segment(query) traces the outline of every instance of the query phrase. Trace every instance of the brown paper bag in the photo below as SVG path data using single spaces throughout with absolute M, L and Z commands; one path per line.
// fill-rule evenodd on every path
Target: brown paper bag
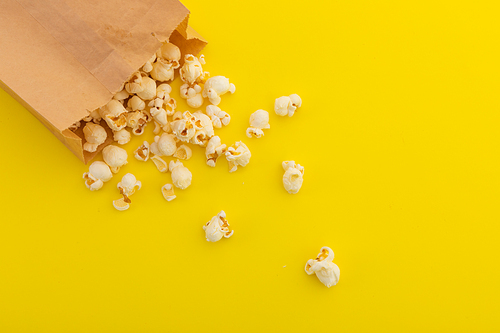
M 87 116 L 89 112 L 106 104 L 131 76 L 135 72 L 145 64 L 160 47 L 161 43 L 168 40 L 179 46 L 183 54 L 187 53 L 198 54 L 207 42 L 188 25 L 189 10 L 176 0 L 0 0 L 0 86 L 31 112 L 80 159 L 85 163 L 92 159 L 104 146 L 112 142 L 112 133 L 96 153 L 89 153 L 83 150 L 81 129 L 74 133 L 67 128 Z

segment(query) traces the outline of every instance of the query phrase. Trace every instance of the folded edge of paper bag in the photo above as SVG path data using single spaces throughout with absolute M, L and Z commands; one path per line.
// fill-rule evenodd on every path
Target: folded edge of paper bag
M 108 140 L 93 153 L 83 151 L 81 128 L 73 133 L 67 128 L 87 115 L 91 111 L 106 104 L 116 92 L 122 89 L 124 82 L 148 60 L 164 41 L 169 40 L 178 45 L 183 53 L 198 54 L 206 44 L 205 40 L 188 25 L 189 12 L 178 0 L 144 0 L 136 11 L 123 9 L 114 16 L 105 13 L 95 14 L 118 2 L 121 6 L 132 5 L 133 0 L 107 0 L 92 5 L 100 8 L 92 8 L 83 0 L 48 0 L 44 1 L 6 0 L 0 3 L 0 46 L 4 52 L 0 53 L 0 86 L 31 112 L 39 120 L 84 163 L 90 161 L 100 150 L 113 141 L 111 131 L 105 126 L 108 131 Z M 130 13 L 138 15 L 130 18 Z

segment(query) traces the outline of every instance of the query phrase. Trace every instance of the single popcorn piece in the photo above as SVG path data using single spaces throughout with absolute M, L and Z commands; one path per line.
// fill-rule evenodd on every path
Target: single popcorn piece
M 223 76 L 216 76 L 208 79 L 205 83 L 203 91 L 202 96 L 209 99 L 210 103 L 216 105 L 220 104 L 221 100 L 221 96 L 228 92 L 233 93 L 235 92 L 235 84 L 229 83 L 229 79 Z
M 162 127 L 167 125 L 168 123 L 167 114 L 166 110 L 161 107 L 156 107 L 155 104 L 158 105 L 154 102 L 156 101 L 152 101 L 147 105 L 151 107 L 150 112 L 150 113 L 155 121 Z
M 78 121 L 76 122 L 72 125 L 69 127 L 68 128 L 69 130 L 74 132 L 75 131 L 81 126 L 81 121 Z M 89 119 L 88 121 L 90 121 Z
M 203 71 L 202 64 L 205 64 L 204 56 L 202 55 L 198 58 L 191 54 L 186 54 L 184 60 L 184 64 L 181 68 L 179 72 L 181 80 L 191 86 L 195 85 L 193 84 L 205 83 L 205 76 L 209 76 L 209 73 Z
M 171 128 L 173 133 L 179 140 L 184 142 L 188 142 L 192 139 L 196 132 L 196 129 L 194 123 L 196 122 L 196 118 L 188 111 L 185 111 L 182 115 L 181 119 L 171 122 Z M 177 113 L 174 114 L 174 120 L 176 117 Z
M 172 64 L 166 60 L 162 59 L 163 58 L 158 58 L 156 62 L 152 65 L 152 69 L 150 73 L 151 77 L 156 80 L 159 81 L 169 81 L 174 79 L 174 68 Z
M 161 191 L 164 197 L 167 201 L 171 201 L 175 199 L 176 197 L 176 195 L 174 193 L 174 188 L 172 184 L 165 184 L 161 189 Z
M 296 110 L 300 107 L 302 102 L 300 97 L 296 94 L 291 94 L 293 95 L 280 97 L 275 100 L 275 105 L 274 109 L 276 114 L 280 116 L 284 116 L 288 115 L 289 117 L 293 116 Z
M 118 210 L 122 211 L 128 209 L 131 202 L 129 197 L 134 194 L 138 190 L 140 190 L 142 184 L 139 180 L 138 182 L 136 178 L 132 173 L 127 173 L 117 185 L 118 190 L 119 189 L 120 193 L 123 197 L 123 198 L 113 201 L 113 206 Z
M 155 136 L 154 141 L 151 145 L 150 149 L 152 153 L 158 156 L 171 156 L 175 153 L 177 149 L 175 137 L 173 134 L 164 133 L 160 136 Z
M 287 192 L 291 194 L 295 194 L 299 192 L 303 182 L 304 168 L 299 164 L 295 164 L 295 161 L 284 161 L 282 164 L 285 173 L 283 177 L 283 184 Z
M 316 259 L 309 259 L 306 264 L 305 270 L 308 275 L 311 275 L 315 273 L 318 278 L 323 284 L 329 288 L 337 284 L 339 280 L 340 272 L 339 267 L 333 263 L 334 256 L 334 252 L 328 247 L 322 247 L 321 250 Z
M 210 242 L 215 242 L 219 241 L 223 237 L 228 238 L 232 236 L 235 230 L 230 230 L 228 221 L 226 219 L 226 213 L 222 210 L 208 222 L 203 226 L 203 230 L 205 230 L 206 236 L 206 240 Z
M 155 62 L 156 58 L 156 54 L 154 54 L 145 64 L 142 69 L 144 72 L 149 73 L 153 68 L 153 63 Z
M 172 119 L 172 121 L 175 121 L 183 119 L 183 113 L 181 111 L 177 111 L 173 114 Z
M 226 158 L 228 162 L 229 168 L 229 172 L 233 172 L 237 170 L 239 166 L 244 167 L 248 164 L 251 157 L 251 153 L 246 145 L 242 142 L 238 140 L 233 146 L 229 147 L 225 153 Z
M 107 132 L 102 126 L 88 122 L 83 129 L 84 136 L 86 141 L 83 146 L 83 150 L 90 152 L 95 152 L 99 145 L 103 144 L 106 140 L 107 136 Z
M 250 127 L 248 127 L 246 131 L 246 135 L 250 138 L 254 137 L 257 138 L 264 136 L 263 129 L 270 129 L 269 120 L 269 113 L 266 111 L 261 109 L 251 114 L 249 122 L 250 122 Z
M 137 96 L 144 100 L 150 100 L 156 97 L 156 81 L 146 76 L 142 76 L 142 85 L 145 89 L 141 91 L 136 93 Z
M 186 145 L 182 144 L 184 145 L 179 146 L 173 155 L 173 157 L 184 160 L 188 160 L 190 159 L 192 155 L 192 151 L 191 148 Z
M 102 119 L 104 119 L 110 128 L 114 131 L 118 131 L 124 128 L 127 124 L 126 115 L 127 111 L 119 101 L 112 99 L 107 105 L 99 109 L 99 113 Z
M 205 153 L 206 157 L 206 163 L 211 167 L 215 167 L 217 159 L 221 156 L 225 154 L 227 146 L 226 145 L 221 143 L 221 140 L 219 136 L 213 136 L 209 141 L 207 145 Z
M 206 114 L 210 117 L 212 121 L 213 127 L 217 128 L 221 128 L 223 125 L 226 126 L 229 124 L 230 120 L 231 119 L 229 114 L 221 110 L 218 106 L 212 105 L 208 105 L 206 108 Z
M 141 135 L 143 134 L 148 121 L 148 116 L 145 112 L 141 111 L 137 111 L 133 112 L 129 112 L 127 115 L 127 126 L 131 128 L 134 135 Z
M 130 96 L 126 89 L 124 89 L 114 95 L 113 98 L 114 99 L 120 101 L 122 101 L 126 99 Z
M 89 171 L 83 174 L 83 179 L 85 179 L 85 183 L 86 187 L 92 191 L 98 190 L 103 187 L 103 183 L 109 181 L 113 175 L 109 167 L 106 163 L 100 161 L 96 161 L 91 164 L 89 168 Z
M 150 147 L 148 142 L 144 140 L 143 144 L 134 151 L 134 156 L 137 160 L 142 161 L 146 161 L 149 159 L 150 151 Z
M 146 105 L 144 101 L 139 97 L 135 95 L 134 96 L 130 98 L 127 102 L 127 106 L 133 111 L 139 111 L 144 110 Z
M 175 69 L 179 67 L 180 67 L 179 60 L 180 62 L 181 56 L 181 52 L 179 48 L 175 45 L 171 43 L 165 42 L 157 53 L 157 56 L 162 58 L 166 60 L 171 63 L 173 68 Z
M 164 173 L 168 172 L 168 166 L 167 162 L 160 157 L 156 155 L 154 155 L 149 158 L 152 160 L 155 165 L 160 172 Z
M 204 100 L 201 91 L 202 93 L 202 87 L 197 84 L 192 85 L 194 86 L 190 86 L 190 85 L 186 83 L 180 86 L 180 94 L 182 98 L 186 99 L 187 104 L 191 107 L 194 108 L 198 108 L 202 106 L 204 102 Z
M 175 186 L 180 189 L 185 189 L 190 186 L 192 179 L 192 174 L 179 160 L 175 161 L 177 162 L 171 161 L 170 162 L 169 169 L 170 167 L 172 181 Z
M 131 94 L 135 94 L 143 91 L 145 87 L 144 88 L 143 81 L 143 77 L 140 72 L 135 72 L 132 76 L 128 83 L 125 84 L 125 88 L 128 93 Z
M 119 147 L 112 145 L 108 145 L 102 150 L 102 154 L 104 161 L 110 168 L 113 173 L 117 173 L 123 165 L 128 164 L 127 160 L 128 156 L 126 151 Z
M 123 145 L 127 143 L 131 140 L 131 135 L 129 131 L 124 128 L 119 131 L 114 131 L 113 134 L 113 138 L 118 144 Z

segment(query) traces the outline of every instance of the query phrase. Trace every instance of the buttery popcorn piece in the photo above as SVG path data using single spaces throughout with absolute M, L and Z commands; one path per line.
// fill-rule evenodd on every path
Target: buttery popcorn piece
M 229 79 L 223 76 L 216 76 L 211 78 L 210 78 L 205 82 L 204 89 L 202 95 L 204 98 L 208 97 L 210 102 L 215 105 L 220 104 L 221 100 L 221 96 L 228 92 L 233 93 L 235 92 L 235 84 L 229 83 Z
M 145 64 L 142 69 L 144 72 L 149 73 L 153 68 L 153 63 L 155 62 L 156 58 L 156 54 L 154 54 Z
M 134 135 L 142 135 L 144 132 L 145 128 L 147 124 L 148 117 L 147 114 L 142 111 L 136 111 L 134 112 L 129 112 L 127 115 L 127 126 L 131 128 Z
M 149 159 L 150 151 L 150 147 L 148 142 L 144 140 L 143 144 L 134 151 L 134 156 L 137 160 L 142 161 L 146 161 Z
M 181 97 L 187 100 L 188 101 L 186 101 L 189 106 L 193 108 L 198 108 L 202 106 L 204 101 L 204 100 L 202 96 L 202 88 L 197 84 L 192 85 L 194 86 L 190 86 L 190 85 L 186 83 L 180 86 L 180 93 Z
M 225 153 L 226 158 L 228 162 L 229 168 L 229 172 L 233 172 L 237 170 L 239 166 L 244 167 L 248 164 L 251 157 L 251 154 L 247 146 L 242 142 L 238 140 L 233 146 L 229 147 Z
M 69 129 L 69 130 L 74 132 L 75 131 L 81 126 L 81 122 L 79 121 L 75 122 L 74 124 L 67 128 Z M 88 121 L 90 121 L 89 119 Z
M 294 114 L 296 110 L 300 107 L 302 102 L 300 97 L 296 94 L 292 94 L 292 95 L 280 97 L 275 100 L 275 104 L 274 109 L 276 114 L 280 116 L 283 116 L 288 115 L 290 118 Z
M 212 121 L 213 127 L 217 128 L 221 128 L 223 125 L 226 126 L 229 124 L 230 120 L 230 115 L 227 113 L 221 110 L 218 106 L 212 105 L 208 105 L 206 108 L 206 114 L 210 117 Z
M 168 171 L 168 166 L 167 162 L 160 157 L 156 155 L 154 155 L 149 158 L 152 160 L 155 165 L 160 172 L 164 173 Z
M 130 98 L 127 102 L 127 106 L 133 111 L 139 111 L 144 110 L 146 105 L 144 101 L 139 97 L 135 95 L 134 96 Z
M 192 155 L 192 151 L 191 148 L 186 145 L 182 144 L 184 145 L 179 146 L 173 155 L 173 157 L 184 160 L 188 160 L 190 159 Z
M 192 139 L 196 132 L 195 123 L 196 119 L 189 111 L 185 111 L 182 115 L 181 119 L 171 122 L 171 126 L 173 134 L 181 141 L 188 142 Z M 174 119 L 176 118 L 177 112 L 174 115 Z
M 164 197 L 167 201 L 171 201 L 175 199 L 176 197 L 176 195 L 174 193 L 174 188 L 172 184 L 165 184 L 161 189 L 162 193 Z
M 123 145 L 127 143 L 131 140 L 131 135 L 129 131 L 125 129 L 121 129 L 120 131 L 114 131 L 113 138 L 118 144 Z
M 122 211 L 128 209 L 131 202 L 129 197 L 135 193 L 135 192 L 141 188 L 141 182 L 137 180 L 135 176 L 131 173 L 127 173 L 117 185 L 118 190 L 119 189 L 120 193 L 123 197 L 123 198 L 113 201 L 113 206 L 118 210 Z
M 223 237 L 228 238 L 232 236 L 235 230 L 230 230 L 228 221 L 226 219 L 226 215 L 223 210 L 220 212 L 208 222 L 203 226 L 203 230 L 205 230 L 206 236 L 206 240 L 210 242 L 215 242 L 219 241 Z
M 98 146 L 105 142 L 107 137 L 107 133 L 105 129 L 101 126 L 93 123 L 87 123 L 83 129 L 84 136 L 86 141 L 83 146 L 84 151 L 93 152 L 97 150 Z
M 316 259 L 309 259 L 306 264 L 305 270 L 308 275 L 311 275 L 315 273 L 318 278 L 323 284 L 329 288 L 337 284 L 339 280 L 340 272 L 339 267 L 333 263 L 334 256 L 334 252 L 328 247 L 322 247 L 321 251 Z
M 152 69 L 150 72 L 150 74 L 152 78 L 158 81 L 169 81 L 174 79 L 174 68 L 172 63 L 168 61 L 161 58 L 158 58 L 154 64 L 153 62 Z
M 202 64 L 205 64 L 204 56 L 202 55 L 198 58 L 191 54 L 185 54 L 184 64 L 181 68 L 179 72 L 181 80 L 185 83 L 192 87 L 195 83 L 205 83 L 205 76 L 209 76 L 209 73 L 203 71 Z
M 103 187 L 103 183 L 109 181 L 113 175 L 109 167 L 105 162 L 97 161 L 92 163 L 89 167 L 89 171 L 83 174 L 83 179 L 85 179 L 85 186 L 92 191 L 98 190 Z
M 113 99 L 103 107 L 99 109 L 99 113 L 102 119 L 104 119 L 110 128 L 114 131 L 118 131 L 124 128 L 127 124 L 126 116 L 127 110 L 123 106 L 118 100 Z
M 85 120 L 83 121 L 90 122 L 91 121 L 97 124 L 100 124 L 101 119 L 102 119 L 100 115 L 100 109 L 95 109 L 97 110 L 91 111 L 89 115 L 82 119 Z
M 295 194 L 299 192 L 303 182 L 304 168 L 299 164 L 295 164 L 295 161 L 284 161 L 282 164 L 285 173 L 283 177 L 283 184 L 287 192 L 291 194 Z
M 143 91 L 145 87 L 144 88 L 143 81 L 143 77 L 140 72 L 135 72 L 132 76 L 128 83 L 125 84 L 125 88 L 128 93 L 131 94 L 135 94 Z
M 217 159 L 221 156 L 225 154 L 227 146 L 225 144 L 221 144 L 221 140 L 219 136 L 213 136 L 208 142 L 205 153 L 206 157 L 206 163 L 211 167 L 215 167 Z
M 144 100 L 150 100 L 156 97 L 156 81 L 146 76 L 142 76 L 142 86 L 145 88 L 141 91 L 136 93 L 137 96 Z
M 122 101 L 128 98 L 129 97 L 129 93 L 125 90 L 127 89 L 124 89 L 114 95 L 113 98 L 114 99 L 120 101 Z
M 263 129 L 270 129 L 269 120 L 269 113 L 266 111 L 261 109 L 251 114 L 249 122 L 250 122 L 250 127 L 247 128 L 246 133 L 249 138 L 253 137 L 258 138 L 264 136 Z
M 102 154 L 104 161 L 110 168 L 113 173 L 117 173 L 122 166 L 128 163 L 126 158 L 128 157 L 127 152 L 123 149 L 119 147 L 112 145 L 108 145 L 102 150 Z
M 177 149 L 175 137 L 173 134 L 164 133 L 160 136 L 155 136 L 154 141 L 151 145 L 150 149 L 153 154 L 160 156 L 172 156 Z
M 190 186 L 192 179 L 192 175 L 190 171 L 178 160 L 176 162 L 172 161 L 170 161 L 169 169 L 170 167 L 172 181 L 175 186 L 180 189 L 185 189 L 189 186 Z
M 179 67 L 180 67 L 179 61 L 180 61 L 181 56 L 181 52 L 179 48 L 174 44 L 166 42 L 165 42 L 157 53 L 158 57 L 160 57 L 172 63 L 173 68 L 175 69 Z

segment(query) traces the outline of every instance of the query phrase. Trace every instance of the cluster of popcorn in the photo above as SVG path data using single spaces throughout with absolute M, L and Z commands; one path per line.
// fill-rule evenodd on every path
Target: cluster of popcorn
M 73 131 L 83 125 L 83 132 L 85 139 L 84 150 L 94 152 L 107 140 L 107 132 L 103 125 L 107 125 L 113 133 L 113 139 L 119 146 L 130 142 L 132 134 L 138 136 L 143 134 L 148 123 L 154 122 L 154 137 L 153 142 L 144 141 L 134 152 L 134 158 L 145 163 L 150 159 L 160 173 L 170 172 L 172 182 L 161 186 L 161 192 L 166 202 L 176 199 L 175 188 L 183 190 L 189 187 L 192 181 L 192 173 L 180 160 L 189 160 L 193 153 L 191 145 L 202 147 L 205 151 L 206 164 L 214 168 L 219 158 L 224 156 L 228 163 L 229 172 L 234 172 L 248 164 L 252 155 L 248 147 L 240 140 L 230 146 L 223 144 L 220 137 L 216 135 L 214 130 L 229 125 L 231 118 L 229 114 L 218 107 L 222 95 L 235 92 L 235 86 L 224 76 L 209 77 L 209 73 L 203 70 L 205 63 L 203 55 L 197 57 L 191 54 L 186 54 L 181 67 L 181 51 L 176 45 L 166 42 L 138 72 L 133 74 L 122 90 L 115 95 L 111 101 L 72 126 Z M 93 162 L 83 176 L 86 186 L 92 191 L 98 190 L 116 174 L 127 162 L 128 156 L 126 151 L 116 145 L 109 145 L 102 150 L 103 162 L 99 161 Z M 324 246 L 317 258 L 307 261 L 305 272 L 310 275 L 315 273 L 321 282 L 328 287 L 337 284 L 340 272 L 337 265 L 333 263 L 333 250 Z M 113 201 L 113 207 L 120 211 L 129 209 L 132 195 L 143 186 L 132 173 L 126 173 L 117 186 L 121 198 Z M 203 227 L 207 241 L 215 242 L 233 235 L 224 210 L 215 215 Z M 298 193 L 303 183 L 304 167 L 294 161 L 283 161 L 282 166 L 285 172 L 283 176 L 283 186 L 290 195 Z M 259 109 L 250 115 L 246 136 L 250 138 L 262 138 L 265 130 L 270 129 L 269 112 Z M 277 115 L 291 117 L 303 103 L 297 94 L 276 98 L 273 109 Z M 176 69 L 183 83 L 180 87 L 180 95 L 191 108 L 198 109 L 208 100 L 205 111 L 178 111 L 176 100 L 171 97 L 172 89 L 168 82 L 175 78 Z M 173 158 L 170 162 L 164 158 Z

